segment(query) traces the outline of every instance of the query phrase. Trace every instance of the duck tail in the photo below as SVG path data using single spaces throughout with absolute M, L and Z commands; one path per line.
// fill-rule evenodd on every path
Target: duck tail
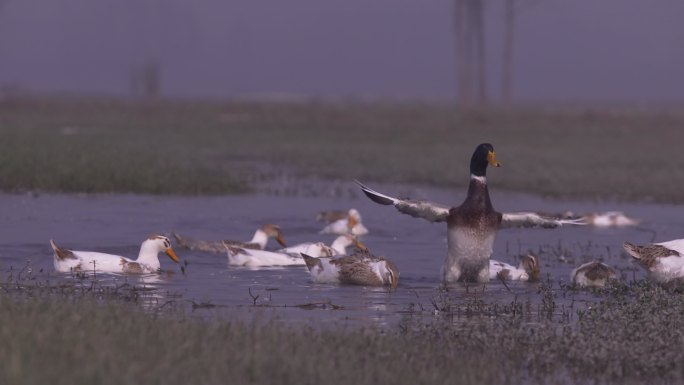
M 628 242 L 624 242 L 623 245 L 624 250 L 631 256 L 635 259 L 640 260 L 642 259 L 642 250 L 641 252 L 642 247 L 633 244 Z
M 319 259 L 308 255 L 304 253 L 300 253 L 303 258 L 308 269 L 310 271 L 316 266 L 320 265 L 320 263 L 321 263 Z
M 71 250 L 66 249 L 59 247 L 51 238 L 50 242 L 53 252 L 54 258 L 61 261 L 63 260 L 70 259 L 76 259 L 76 258 Z
M 247 252 L 242 248 L 234 245 L 224 241 L 223 240 L 222 244 L 226 250 L 229 256 L 234 256 L 240 254 L 247 254 Z

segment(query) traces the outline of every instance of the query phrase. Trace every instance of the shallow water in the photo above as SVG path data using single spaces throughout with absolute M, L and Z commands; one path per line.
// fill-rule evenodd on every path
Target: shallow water
M 396 291 L 378 288 L 313 284 L 305 267 L 251 269 L 228 266 L 226 256 L 177 249 L 177 254 L 188 263 L 185 273 L 162 254 L 160 258 L 165 273 L 146 277 L 99 275 L 100 282 L 118 284 L 125 282 L 155 288 L 161 304 L 167 301 L 210 303 L 214 307 L 200 307 L 195 310 L 201 316 L 219 315 L 225 317 L 277 316 L 285 321 L 342 322 L 370 324 L 393 324 L 409 314 L 429 317 L 446 297 L 457 303 L 471 304 L 476 300 L 505 305 L 514 301 L 531 301 L 533 314 L 543 298 L 538 284 L 510 283 L 507 288 L 497 281 L 482 287 L 455 286 L 448 293 L 440 292 L 439 270 L 446 252 L 445 224 L 433 224 L 398 213 L 391 207 L 377 205 L 360 195 L 353 186 L 293 195 L 263 194 L 219 197 L 176 197 L 121 195 L 22 195 L 0 194 L 0 269 L 5 276 L 29 264 L 35 273 L 41 270 L 55 280 L 74 278 L 70 274 L 53 273 L 50 239 L 67 248 L 111 252 L 135 258 L 140 244 L 147 235 L 174 231 L 199 239 L 250 239 L 255 229 L 267 221 L 281 225 L 288 244 L 320 240 L 329 244 L 335 236 L 317 234 L 323 225 L 313 220 L 319 210 L 358 208 L 370 233 L 362 241 L 375 253 L 392 259 L 401 271 L 400 285 Z M 571 269 L 591 259 L 600 259 L 621 270 L 624 280 L 641 279 L 645 276 L 622 252 L 622 241 L 641 243 L 681 238 L 684 226 L 679 219 L 684 213 L 684 206 L 640 204 L 614 204 L 548 200 L 529 195 L 497 191 L 492 193 L 493 204 L 500 211 L 536 210 L 550 212 L 569 210 L 577 212 L 620 210 L 643 221 L 638 227 L 602 229 L 576 226 L 557 229 L 512 229 L 499 231 L 493 258 L 517 265 L 515 256 L 528 250 L 541 253 L 543 278 L 555 289 L 566 283 Z M 446 203 L 460 203 L 465 192 L 391 185 L 372 186 L 380 191 Z M 572 292 L 568 295 L 555 295 L 558 306 L 571 309 L 598 298 L 592 292 Z M 471 308 L 464 305 L 464 315 Z

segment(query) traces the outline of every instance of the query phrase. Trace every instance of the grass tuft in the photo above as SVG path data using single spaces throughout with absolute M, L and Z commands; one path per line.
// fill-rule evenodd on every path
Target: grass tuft
M 479 300 L 458 300 L 439 290 L 433 303 L 436 311 L 433 318 L 407 316 L 397 327 L 379 328 L 284 323 L 277 320 L 234 321 L 217 317 L 201 318 L 190 316 L 186 307 L 167 307 L 168 302 L 150 307 L 151 302 L 140 298 L 156 294 L 130 287 L 110 288 L 81 277 L 54 286 L 24 273 L 24 281 L 14 278 L 0 287 L 0 383 L 23 384 L 124 383 L 185 384 L 189 383 L 220 384 L 227 382 L 245 384 L 300 384 L 455 383 L 460 384 L 555 383 L 676 383 L 682 381 L 684 352 L 680 347 L 684 341 L 684 299 L 678 291 L 645 282 L 631 284 L 578 312 L 577 321 L 540 314 L 536 321 L 529 321 L 529 305 L 515 301 L 508 306 L 487 304 Z M 552 295 L 550 287 L 540 289 L 540 297 Z M 464 318 L 453 318 L 456 312 Z

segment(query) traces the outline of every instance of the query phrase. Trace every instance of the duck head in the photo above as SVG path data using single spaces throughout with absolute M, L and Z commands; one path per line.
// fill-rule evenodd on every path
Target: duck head
M 384 280 L 390 284 L 391 289 L 396 289 L 398 285 L 399 281 L 400 273 L 397 267 L 393 262 L 386 260 L 386 270 Z
M 279 226 L 272 224 L 264 224 L 260 229 L 270 238 L 275 238 L 278 243 L 283 247 L 287 247 L 281 230 Z
M 495 151 L 492 145 L 488 143 L 484 143 L 477 146 L 472 156 L 470 166 L 470 174 L 479 177 L 486 177 L 486 172 L 487 166 L 500 167 L 501 165 L 496 159 Z
M 346 250 L 349 246 L 353 246 L 360 250 L 368 250 L 363 243 L 359 241 L 358 237 L 354 235 L 348 234 L 344 234 L 339 236 L 338 236 L 332 244 L 331 248 L 335 250 L 341 254 L 346 254 Z
M 181 262 L 171 246 L 171 241 L 165 236 L 155 234 L 150 236 L 142 243 L 138 260 L 143 259 L 143 261 L 148 258 L 156 260 L 158 265 L 158 260 L 157 256 L 159 252 L 163 252 L 172 260 L 177 263 Z
M 360 213 L 355 209 L 353 208 L 349 210 L 347 220 L 348 218 L 348 223 L 347 225 L 349 234 L 350 233 L 352 233 L 353 228 L 358 224 L 361 222 L 361 218 Z
M 528 254 L 521 257 L 520 267 L 523 268 L 528 275 L 528 281 L 531 282 L 539 281 L 540 277 L 540 269 L 538 257 L 532 253 L 528 253 Z

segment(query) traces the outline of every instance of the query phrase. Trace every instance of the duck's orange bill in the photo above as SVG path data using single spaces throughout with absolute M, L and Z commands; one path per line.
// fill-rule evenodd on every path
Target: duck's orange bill
M 359 249 L 365 252 L 367 252 L 369 251 L 367 247 L 361 242 L 356 239 L 355 240 L 355 246 Z
M 348 226 L 348 231 L 351 233 L 353 229 L 358 223 L 358 222 L 355 217 L 351 216 L 348 216 L 348 223 L 347 228 Z
M 174 262 L 179 263 L 180 261 L 178 257 L 175 253 L 172 248 L 168 248 L 165 252 L 169 257 L 169 258 L 173 260 Z
M 494 167 L 499 167 L 502 165 L 496 159 L 495 152 L 493 151 L 489 151 L 487 157 L 487 159 L 490 165 Z

